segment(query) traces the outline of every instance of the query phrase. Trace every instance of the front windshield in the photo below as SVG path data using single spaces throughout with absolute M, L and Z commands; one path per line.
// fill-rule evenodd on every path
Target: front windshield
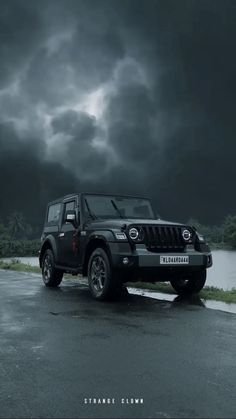
M 95 219 L 100 218 L 106 219 L 107 218 L 125 218 L 138 219 L 142 218 L 147 219 L 154 219 L 155 217 L 149 199 L 139 198 L 126 197 L 99 195 L 84 195 L 84 206 L 85 216 Z

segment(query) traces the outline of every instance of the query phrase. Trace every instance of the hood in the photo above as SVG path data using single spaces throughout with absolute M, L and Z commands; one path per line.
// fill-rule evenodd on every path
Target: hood
M 124 219 L 118 218 L 116 219 L 108 219 L 96 220 L 92 220 L 87 223 L 87 227 L 93 229 L 108 229 L 106 228 L 115 229 L 113 228 L 122 229 L 120 228 L 124 226 L 135 225 L 158 225 L 156 226 L 163 225 L 168 225 L 183 226 L 183 224 L 175 222 L 168 221 L 160 219 Z

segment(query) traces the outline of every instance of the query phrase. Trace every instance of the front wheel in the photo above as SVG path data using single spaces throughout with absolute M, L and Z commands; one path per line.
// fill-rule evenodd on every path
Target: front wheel
M 197 272 L 193 272 L 187 276 L 185 276 L 182 278 L 177 278 L 170 281 L 171 284 L 175 291 L 180 295 L 188 295 L 200 292 L 204 286 L 206 281 L 206 269 Z
M 103 248 L 96 248 L 89 258 L 88 267 L 88 280 L 89 288 L 91 292 L 93 297 L 98 300 L 103 300 L 108 299 L 116 295 L 119 290 L 122 284 L 119 282 L 117 272 L 114 271 L 112 267 L 108 256 L 106 252 Z
M 44 284 L 48 287 L 56 287 L 61 283 L 63 276 L 63 272 L 55 268 L 54 257 L 53 252 L 49 249 L 47 249 L 43 256 L 42 265 L 42 275 Z

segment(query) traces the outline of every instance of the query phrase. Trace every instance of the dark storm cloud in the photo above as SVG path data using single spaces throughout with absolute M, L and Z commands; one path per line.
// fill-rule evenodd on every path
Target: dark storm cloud
M 112 22 L 115 12 L 106 2 L 95 2 L 69 1 L 68 6 L 66 2 L 49 1 L 44 3 L 45 7 L 41 12 L 41 18 L 49 24 L 46 28 L 48 35 L 47 41 L 41 44 L 38 53 L 34 55 L 27 72 L 24 86 L 31 99 L 36 102 L 41 100 L 50 104 L 56 104 L 68 102 L 72 98 L 80 101 L 83 94 L 91 91 L 102 83 L 107 81 L 111 75 L 117 61 L 124 56 L 124 47 L 118 33 L 119 28 L 113 27 Z M 107 9 L 108 17 L 103 12 L 103 6 Z
M 122 193 L 123 184 L 130 194 L 133 188 L 138 184 L 139 186 L 136 193 L 141 192 L 145 190 L 145 185 L 151 180 L 149 179 L 151 165 L 156 163 L 152 159 L 160 152 L 160 145 L 153 126 L 156 116 L 156 107 L 150 91 L 142 74 L 141 70 L 136 62 L 127 60 L 117 72 L 113 91 L 109 96 L 109 102 L 107 108 L 106 118 L 107 122 L 109 143 L 113 148 L 117 157 L 118 164 L 111 169 L 112 172 L 119 173 L 120 185 L 120 193 Z M 160 170 L 160 164 L 158 169 L 156 166 L 156 177 Z M 128 183 L 126 179 L 132 179 L 128 188 Z M 117 176 L 112 176 L 113 180 Z
M 127 27 L 132 23 L 134 30 L 130 42 L 132 46 L 137 40 L 133 55 L 147 70 L 157 113 L 156 117 L 161 114 L 161 120 L 166 122 L 165 128 L 161 133 L 158 129 L 151 134 L 155 136 L 155 146 L 148 148 L 149 131 L 147 131 L 147 150 L 157 158 L 151 167 L 150 160 L 145 154 L 143 159 L 147 162 L 146 170 L 149 174 L 150 182 L 145 183 L 145 190 L 154 195 L 159 202 L 161 212 L 171 214 L 184 214 L 191 213 L 208 222 L 217 222 L 226 212 L 236 212 L 236 202 L 232 193 L 236 171 L 233 157 L 236 153 L 234 106 L 236 95 L 236 82 L 235 78 L 236 62 L 233 52 L 236 44 L 236 33 L 235 26 L 236 6 L 234 1 L 220 2 L 195 1 L 181 2 L 149 2 L 145 8 L 144 2 L 138 2 L 134 13 L 127 14 Z M 160 139 L 162 146 L 160 150 Z
M 11 1 L 1 1 L 0 8 L 0 89 L 6 87 L 23 67 L 24 67 L 32 55 L 35 47 L 41 38 L 42 36 L 40 17 L 31 5 L 30 2 L 18 1 L 13 0 Z
M 152 196 L 163 216 L 185 219 L 191 216 L 207 222 L 218 222 L 228 213 L 236 213 L 236 200 L 232 192 L 234 188 L 236 144 L 235 138 L 236 122 L 234 114 L 236 91 L 236 61 L 234 52 L 236 45 L 236 1 L 170 0 L 123 0 L 78 1 L 52 0 L 33 2 L 26 0 L 2 1 L 0 10 L 0 148 L 2 197 L 0 211 L 4 215 L 8 210 L 7 203 L 12 195 L 14 208 L 36 215 L 38 208 L 42 208 L 48 199 L 74 190 L 84 189 L 124 193 L 145 193 Z
M 52 121 L 52 125 L 54 133 L 61 133 L 70 135 L 74 137 L 80 141 L 89 141 L 94 138 L 96 129 L 96 125 L 95 118 L 90 116 L 83 112 L 77 112 L 73 110 L 68 110 L 56 116 Z
M 101 175 L 106 168 L 108 155 L 106 149 L 100 147 L 95 145 L 94 142 L 99 135 L 99 129 L 96 124 L 96 119 L 84 112 L 77 112 L 73 110 L 68 110 L 61 113 L 52 119 L 51 123 L 54 134 L 62 135 L 61 139 L 64 143 L 63 152 L 60 156 L 60 150 L 57 150 L 58 146 L 58 141 L 55 142 L 54 148 L 51 152 L 51 154 L 57 153 L 57 159 L 61 161 L 62 164 L 79 178 L 88 179 L 93 179 L 95 173 Z
M 61 164 L 55 163 L 48 163 L 42 160 L 45 149 L 42 143 L 33 138 L 31 142 L 19 139 L 11 123 L 5 125 L 0 125 L 0 167 L 1 173 L 0 180 L 1 202 L 1 215 L 8 216 L 14 211 L 23 211 L 27 219 L 34 225 L 39 226 L 42 222 L 42 215 L 44 211 L 47 200 L 58 197 L 61 194 L 65 194 L 70 190 L 75 190 L 78 186 L 78 180 L 71 174 L 66 171 Z

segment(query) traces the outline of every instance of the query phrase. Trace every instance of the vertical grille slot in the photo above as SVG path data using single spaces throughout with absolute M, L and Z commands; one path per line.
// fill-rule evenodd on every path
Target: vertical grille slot
M 152 225 L 147 225 L 143 227 L 145 235 L 145 243 L 148 250 L 159 252 L 166 252 L 170 251 L 175 252 L 180 252 L 184 251 L 185 245 L 182 236 L 181 231 L 181 227 L 172 225 L 163 225 L 159 226 L 155 225 L 151 226 Z

